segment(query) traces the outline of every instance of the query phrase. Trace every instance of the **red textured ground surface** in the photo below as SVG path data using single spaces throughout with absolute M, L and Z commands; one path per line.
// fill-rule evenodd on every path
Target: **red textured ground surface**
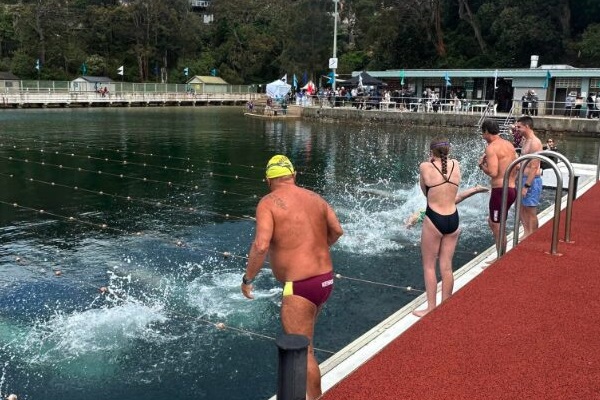
M 343 381 L 325 393 L 322 399 L 328 400 L 417 399 L 421 400 L 490 399 L 600 399 L 600 185 L 596 185 L 574 202 L 571 237 L 574 243 L 559 242 L 558 249 L 562 256 L 549 256 L 552 225 L 551 221 L 487 269 L 450 299 L 417 323 Z M 562 213 L 560 238 L 564 238 L 564 212 Z

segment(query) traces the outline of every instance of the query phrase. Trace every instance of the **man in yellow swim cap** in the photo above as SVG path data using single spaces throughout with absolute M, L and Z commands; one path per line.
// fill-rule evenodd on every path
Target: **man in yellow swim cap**
M 266 171 L 266 178 L 271 179 L 277 178 L 290 175 L 295 175 L 295 170 L 290 160 L 286 156 L 282 155 L 276 155 L 271 158 L 267 164 Z
M 307 399 L 316 399 L 322 394 L 320 370 L 313 352 L 313 333 L 318 314 L 333 289 L 333 267 L 329 249 L 343 233 L 341 226 L 331 206 L 319 195 L 309 190 L 297 186 L 295 180 L 295 170 L 289 159 L 282 155 L 276 155 L 267 162 L 266 176 L 271 191 L 259 201 L 256 212 L 256 230 L 255 237 L 250 249 L 245 273 L 242 279 L 241 289 L 244 296 L 252 300 L 253 281 L 263 265 L 268 253 L 270 257 L 270 266 L 276 279 L 284 285 L 281 309 L 281 320 L 284 332 L 288 334 L 297 334 L 306 336 L 310 340 L 307 363 Z

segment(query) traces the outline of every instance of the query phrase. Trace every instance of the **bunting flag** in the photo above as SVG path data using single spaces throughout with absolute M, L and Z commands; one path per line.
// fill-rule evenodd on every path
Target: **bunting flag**
M 293 74 L 293 80 L 292 85 L 295 89 L 296 88 L 298 87 L 298 83 L 297 78 L 295 74 Z
M 405 72 L 403 69 L 400 73 L 400 84 L 403 85 L 405 84 Z
M 335 75 L 333 71 L 332 71 L 330 72 L 329 72 L 327 76 L 328 76 L 329 80 L 328 78 L 328 84 L 332 84 L 332 86 L 335 81 Z
M 287 83 L 287 74 L 286 74 L 281 78 L 281 82 L 282 81 L 286 83 Z
M 494 73 L 494 88 L 495 90 L 498 89 L 497 81 L 498 77 L 498 69 L 496 69 Z
M 545 80 L 543 85 L 543 89 L 547 89 L 549 85 L 550 80 L 552 77 L 552 76 L 549 70 L 547 70 Z
M 117 73 L 122 76 L 124 75 L 124 66 L 120 66 L 118 69 Z
M 451 82 L 448 72 L 446 72 L 444 77 L 445 81 L 445 84 L 447 87 L 452 85 Z

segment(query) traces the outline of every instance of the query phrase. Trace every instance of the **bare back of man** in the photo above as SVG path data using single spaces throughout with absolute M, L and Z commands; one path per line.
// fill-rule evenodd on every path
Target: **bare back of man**
M 517 157 L 514 147 L 510 142 L 498 136 L 498 139 L 492 142 L 486 147 L 485 154 L 485 161 L 487 165 L 487 169 L 484 171 L 490 178 L 490 184 L 492 188 L 502 188 L 504 184 L 504 176 L 508 167 Z M 508 187 L 514 188 L 517 171 L 514 168 L 509 178 Z
M 313 339 L 315 325 L 319 311 L 331 292 L 333 284 L 333 268 L 329 249 L 343 233 L 341 226 L 333 210 L 322 197 L 311 191 L 296 186 L 294 168 L 284 156 L 285 160 L 273 163 L 275 170 L 290 170 L 285 175 L 270 178 L 267 171 L 267 177 L 271 192 L 259 202 L 256 213 L 256 235 L 250 250 L 246 272 L 243 279 L 242 292 L 247 298 L 253 298 L 251 282 L 261 268 L 267 255 L 270 255 L 271 268 L 276 279 L 284 284 L 281 311 L 281 321 L 284 333 L 304 335 L 310 340 L 307 358 L 307 400 L 315 399 L 322 394 L 320 372 L 317 360 L 314 356 Z
M 273 220 L 273 230 L 270 249 L 270 261 L 274 276 L 281 282 L 300 280 L 325 273 L 332 270 L 332 264 L 329 251 L 328 237 L 328 214 L 331 210 L 327 203 L 317 194 L 294 185 L 286 185 L 275 190 L 263 198 L 258 206 L 257 213 L 268 212 Z

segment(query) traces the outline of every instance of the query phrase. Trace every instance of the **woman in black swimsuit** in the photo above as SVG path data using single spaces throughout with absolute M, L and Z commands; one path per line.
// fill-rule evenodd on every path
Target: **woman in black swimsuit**
M 427 300 L 427 308 L 423 310 L 414 310 L 413 314 L 420 317 L 428 313 L 436 307 L 437 282 L 436 269 L 436 260 L 439 260 L 439 266 L 442 282 L 441 301 L 446 300 L 452 294 L 454 281 L 452 266 L 452 261 L 459 235 L 459 218 L 455 202 L 461 177 L 459 164 L 457 160 L 448 158 L 450 145 L 447 139 L 443 138 L 433 139 L 430 145 L 431 159 L 420 164 L 420 186 L 427 200 L 426 216 L 423 221 L 421 241 L 421 249 Z

